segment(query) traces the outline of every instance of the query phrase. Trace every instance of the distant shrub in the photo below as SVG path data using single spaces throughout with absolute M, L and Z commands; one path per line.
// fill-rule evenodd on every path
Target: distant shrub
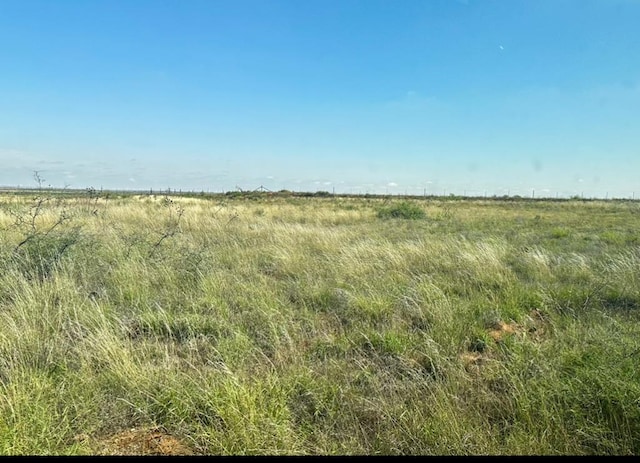
M 327 191 L 318 191 L 313 194 L 313 195 L 317 197 L 329 197 L 333 195 Z
M 418 205 L 407 201 L 403 201 L 379 209 L 377 215 L 379 218 L 386 219 L 392 218 L 411 219 L 422 219 L 426 217 L 425 211 Z
M 557 239 L 569 237 L 571 233 L 571 230 L 565 227 L 557 227 L 559 228 L 554 228 L 551 232 L 551 236 L 553 239 Z

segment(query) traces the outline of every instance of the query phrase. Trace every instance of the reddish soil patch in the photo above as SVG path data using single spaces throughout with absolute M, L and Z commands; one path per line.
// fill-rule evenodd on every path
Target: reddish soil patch
M 542 341 L 547 334 L 549 323 L 547 316 L 541 310 L 535 309 L 530 312 L 523 326 L 514 322 L 508 323 L 501 321 L 497 322 L 488 330 L 488 334 L 496 343 L 500 343 L 508 336 L 518 333 L 526 333 L 529 337 L 535 341 Z M 483 352 L 469 351 L 461 354 L 460 358 L 468 371 L 478 371 L 483 364 L 492 357 L 490 352 Z
M 159 455 L 163 456 L 180 455 L 193 455 L 194 453 L 191 449 L 178 439 L 156 428 L 148 429 L 138 429 L 134 428 L 119 433 L 101 441 L 97 444 L 96 453 L 99 455 Z
M 465 366 L 476 365 L 481 363 L 485 359 L 482 354 L 481 354 L 477 352 L 465 352 L 460 355 L 460 357 L 465 365 Z
M 507 323 L 500 321 L 493 326 L 491 330 L 488 331 L 489 336 L 491 336 L 494 341 L 498 342 L 502 340 L 505 336 L 513 334 L 522 331 L 521 327 L 515 323 Z

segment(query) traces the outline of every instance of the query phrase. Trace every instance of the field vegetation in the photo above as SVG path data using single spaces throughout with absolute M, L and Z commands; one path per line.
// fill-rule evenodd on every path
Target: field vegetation
M 0 454 L 85 455 L 110 454 L 339 455 L 501 455 L 638 455 L 640 446 L 640 203 L 632 201 L 541 201 L 497 199 L 344 197 L 321 195 L 111 195 L 90 190 L 73 195 L 42 190 L 0 195 Z

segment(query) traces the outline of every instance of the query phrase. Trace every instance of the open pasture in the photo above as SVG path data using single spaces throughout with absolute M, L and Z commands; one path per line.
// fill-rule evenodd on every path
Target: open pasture
M 521 454 L 640 454 L 640 203 L 632 201 L 545 201 L 442 198 L 410 199 L 371 197 L 298 197 L 282 195 L 217 195 L 197 197 L 92 194 L 58 195 L 37 191 L 30 195 L 0 195 L 0 454 L 419 454 L 424 455 Z

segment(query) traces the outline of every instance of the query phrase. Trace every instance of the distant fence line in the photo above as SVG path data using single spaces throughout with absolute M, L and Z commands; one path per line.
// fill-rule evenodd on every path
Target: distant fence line
M 583 201 L 637 201 L 634 191 L 630 197 L 619 197 L 611 196 L 607 193 L 604 197 L 578 195 L 566 196 L 536 196 L 533 192 L 531 196 L 511 195 L 474 195 L 447 193 L 438 194 L 423 192 L 423 194 L 391 193 L 339 193 L 323 191 L 310 192 L 285 190 L 271 191 L 262 187 L 255 190 L 243 190 L 239 189 L 225 191 L 186 190 L 169 188 L 165 189 L 134 189 L 59 188 L 51 187 L 29 188 L 5 186 L 0 186 L 0 193 L 21 195 L 45 193 L 51 195 L 84 196 L 132 196 L 139 195 L 158 196 L 217 197 L 309 197 L 380 198 L 419 199 L 447 199 L 458 200 L 462 199 L 516 201 L 533 201 L 537 202 L 578 200 Z

